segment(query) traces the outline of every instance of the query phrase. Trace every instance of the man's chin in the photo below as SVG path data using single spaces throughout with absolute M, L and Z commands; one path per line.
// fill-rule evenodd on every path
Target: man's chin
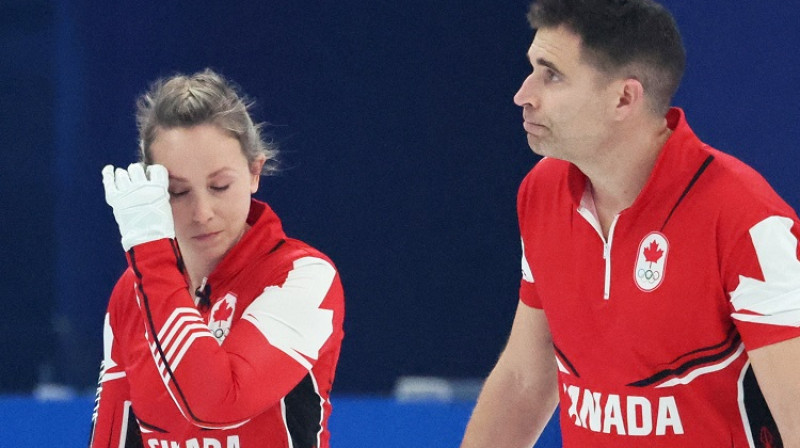
M 548 151 L 546 146 L 541 144 L 541 141 L 537 140 L 535 141 L 529 136 L 528 140 L 529 146 L 533 153 L 540 156 L 545 157 L 551 157 L 550 151 Z

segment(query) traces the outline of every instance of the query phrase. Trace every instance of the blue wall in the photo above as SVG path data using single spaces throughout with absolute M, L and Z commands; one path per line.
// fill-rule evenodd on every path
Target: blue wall
M 0 292 L 5 312 L 0 327 L 6 337 L 0 365 L 0 390 L 30 390 L 40 378 L 91 389 L 101 354 L 101 324 L 108 293 L 125 264 L 113 218 L 103 200 L 99 172 L 104 163 L 123 165 L 135 159 L 134 99 L 154 78 L 211 66 L 239 82 L 258 103 L 257 118 L 276 125 L 270 129 L 283 148 L 286 171 L 264 183 L 258 196 L 274 205 L 289 234 L 316 245 L 337 261 L 347 292 L 346 340 L 336 384 L 340 392 L 387 392 L 400 374 L 482 377 L 490 370 L 507 336 L 517 297 L 519 252 L 514 205 L 518 183 L 535 162 L 520 125 L 520 111 L 510 100 L 529 69 L 525 56 L 531 34 L 524 17 L 528 0 L 340 1 L 311 3 L 286 0 L 263 2 L 91 2 L 87 0 L 5 0 L 0 6 L 0 83 L 2 107 L 0 127 Z M 688 71 L 675 102 L 685 109 L 695 131 L 712 145 L 736 155 L 761 171 L 793 206 L 800 207 L 800 163 L 793 152 L 800 141 L 800 8 L 793 2 L 682 2 L 666 1 L 677 17 L 688 47 Z
M 2 298 L 0 334 L 5 335 L 0 350 L 0 391 L 30 387 L 37 378 L 39 367 L 48 359 L 52 359 L 55 336 L 52 319 L 55 300 L 54 268 L 56 264 L 55 237 L 53 233 L 54 200 L 52 191 L 57 187 L 51 175 L 50 162 L 54 156 L 53 103 L 56 95 L 53 83 L 53 55 L 52 42 L 54 14 L 51 7 L 44 2 L 33 0 L 23 6 L 15 7 L 14 3 L 0 2 L 0 294 Z
M 472 402 L 415 402 L 403 403 L 387 399 L 345 396 L 332 398 L 334 412 L 330 418 L 331 446 L 347 448 L 375 447 L 388 448 L 429 447 L 445 448 L 458 446 L 472 408 Z M 0 397 L 0 439 L 6 447 L 45 447 L 49 446 L 68 447 L 86 446 L 89 436 L 93 399 L 88 397 L 56 402 L 44 402 L 22 397 Z M 561 439 L 554 423 L 547 427 L 534 448 L 554 448 L 560 446 Z

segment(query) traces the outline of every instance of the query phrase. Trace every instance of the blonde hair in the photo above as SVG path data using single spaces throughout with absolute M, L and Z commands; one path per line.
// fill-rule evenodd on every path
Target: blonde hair
M 213 124 L 228 132 L 239 140 L 244 155 L 251 164 L 262 156 L 266 159 L 261 174 L 266 175 L 275 173 L 278 169 L 277 157 L 278 153 L 277 146 L 271 142 L 266 142 L 261 134 L 264 123 L 254 123 L 250 115 L 250 110 L 254 103 L 241 94 L 237 86 L 212 70 L 207 68 L 190 76 L 180 74 L 164 79 L 160 79 L 151 84 L 149 90 L 138 98 L 136 117 L 139 136 L 140 162 L 153 163 L 150 148 L 160 129 L 168 129 L 178 127 L 189 127 L 205 124 Z

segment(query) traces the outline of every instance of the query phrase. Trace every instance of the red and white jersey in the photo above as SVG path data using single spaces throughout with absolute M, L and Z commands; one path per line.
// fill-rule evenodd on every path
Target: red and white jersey
M 680 109 L 671 109 L 666 118 L 673 132 L 660 154 L 650 178 L 633 204 L 615 217 L 604 239 L 585 177 L 572 163 L 546 158 L 540 161 L 523 181 L 517 201 L 523 247 L 520 298 L 526 305 L 544 310 L 552 335 L 559 372 L 561 428 L 565 447 L 781 447 L 779 435 L 751 370 L 746 351 L 800 336 L 800 225 L 796 214 L 755 171 L 739 161 L 702 143 L 690 129 Z
M 327 424 L 331 409 L 329 398 L 343 335 L 344 300 L 340 278 L 332 262 L 320 252 L 303 243 L 286 237 L 277 217 L 266 204 L 253 199 L 248 220 L 251 227 L 208 277 L 204 290 L 208 302 L 196 305 L 187 285 L 176 241 L 165 239 L 135 246 L 126 254 L 130 265 L 113 290 L 105 321 L 103 356 L 90 447 L 208 448 L 290 447 L 294 448 L 329 447 Z

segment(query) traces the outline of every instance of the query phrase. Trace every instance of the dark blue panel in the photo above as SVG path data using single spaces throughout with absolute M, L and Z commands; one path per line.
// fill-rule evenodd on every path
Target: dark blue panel
M 3 342 L 0 347 L 0 390 L 32 389 L 41 374 L 46 375 L 54 353 L 54 337 L 51 314 L 54 307 L 53 268 L 55 238 L 53 234 L 53 190 L 57 184 L 51 175 L 50 162 L 54 155 L 54 138 L 52 126 L 54 115 L 52 106 L 55 96 L 51 66 L 53 37 L 52 26 L 55 20 L 52 6 L 46 1 L 10 1 L 0 2 L 0 297 L 2 301 L 0 326 Z

